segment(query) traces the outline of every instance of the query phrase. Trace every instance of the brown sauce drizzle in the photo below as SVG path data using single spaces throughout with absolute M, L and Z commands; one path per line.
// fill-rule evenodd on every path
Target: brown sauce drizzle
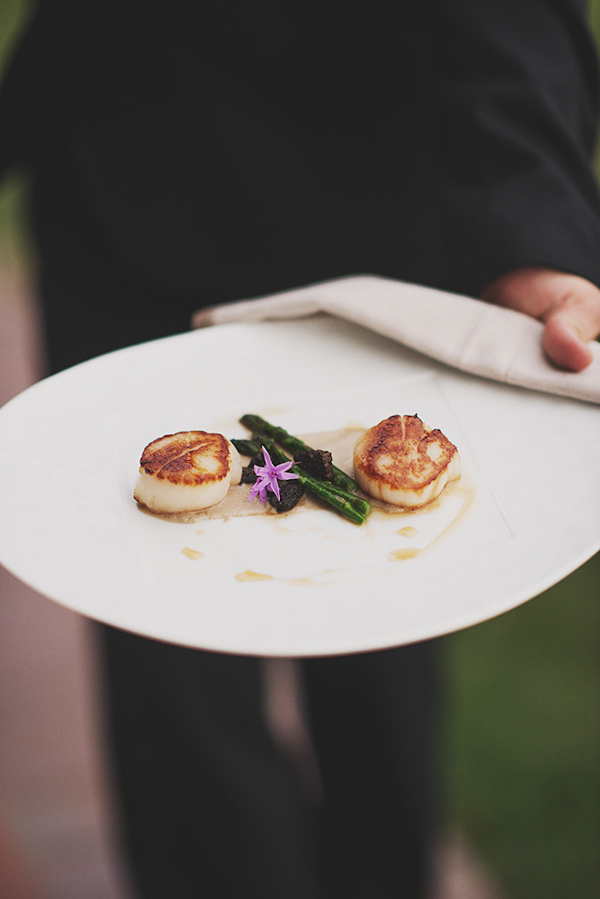
M 195 550 L 191 548 L 186 546 L 181 550 L 182 554 L 190 559 L 194 560 L 199 559 L 204 557 L 204 555 L 201 551 Z
M 246 570 L 235 575 L 236 580 L 243 582 L 251 582 L 269 580 L 274 580 L 273 576 L 267 574 L 255 572 L 250 570 Z

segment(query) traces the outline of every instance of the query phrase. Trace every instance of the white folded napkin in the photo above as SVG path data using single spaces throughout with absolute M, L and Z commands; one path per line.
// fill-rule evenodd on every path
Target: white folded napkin
M 542 348 L 543 324 L 527 315 L 472 298 L 378 276 L 360 275 L 331 280 L 263 297 L 206 308 L 196 312 L 191 323 L 195 328 L 224 323 L 298 318 L 318 313 L 325 313 L 352 321 L 455 368 L 483 377 L 528 388 L 600 404 L 600 344 L 592 341 L 593 363 L 581 373 L 561 371 L 549 361 Z

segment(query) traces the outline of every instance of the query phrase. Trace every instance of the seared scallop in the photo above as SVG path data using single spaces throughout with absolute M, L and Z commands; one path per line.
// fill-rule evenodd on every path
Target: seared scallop
M 153 441 L 144 449 L 140 462 L 139 479 L 134 491 L 134 497 L 139 504 L 156 513 L 177 513 L 201 510 L 216 505 L 225 497 L 231 484 L 240 483 L 242 464 L 237 450 L 222 434 L 199 431 L 187 431 L 164 436 Z
M 456 447 L 437 429 L 431 430 L 416 416 L 394 415 L 366 431 L 356 443 L 353 456 L 355 477 L 362 490 L 369 495 L 390 504 L 406 509 L 416 509 L 429 503 L 440 494 L 448 482 L 459 477 L 461 472 L 460 458 Z

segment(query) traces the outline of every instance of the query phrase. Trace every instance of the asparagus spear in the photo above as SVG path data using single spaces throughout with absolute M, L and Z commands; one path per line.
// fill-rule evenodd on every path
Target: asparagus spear
M 358 524 L 363 524 L 371 510 L 370 504 L 365 500 L 328 481 L 321 481 L 308 475 L 297 465 L 293 465 L 290 470 L 299 476 L 298 477 L 305 487 L 346 517 Z M 270 440 L 261 438 L 251 440 L 233 439 L 232 442 L 241 454 L 250 457 L 257 455 L 264 445 L 274 462 L 278 464 L 289 460 L 286 454 Z
M 263 435 L 269 438 L 291 452 L 298 452 L 313 449 L 300 439 L 290 434 L 286 430 L 267 421 L 258 415 L 246 414 L 240 419 L 240 423 L 254 434 Z M 349 492 L 353 492 L 358 489 L 358 484 L 342 470 L 333 465 L 333 476 L 331 482 Z

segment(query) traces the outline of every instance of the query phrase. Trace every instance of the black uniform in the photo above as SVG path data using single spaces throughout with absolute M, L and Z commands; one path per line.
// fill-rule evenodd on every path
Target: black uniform
M 272 292 L 331 277 L 368 272 L 476 294 L 498 275 L 522 264 L 550 265 L 600 282 L 600 207 L 590 160 L 595 138 L 598 91 L 594 50 L 583 20 L 584 4 L 575 0 L 433 0 L 427 4 L 394 0 L 308 0 L 294 6 L 268 0 L 224 0 L 220 3 L 44 0 L 17 51 L 0 96 L 0 171 L 17 162 L 33 171 L 32 209 L 40 263 L 40 285 L 52 367 L 57 369 L 121 346 L 188 329 L 190 314 L 201 306 Z M 435 696 L 434 645 L 429 643 L 378 653 L 302 662 L 310 721 L 321 772 L 324 799 L 316 809 L 306 800 L 295 772 L 274 744 L 263 722 L 259 660 L 183 649 L 104 628 L 109 706 L 126 833 L 143 899 L 209 896 L 285 899 L 423 897 L 432 827 Z

